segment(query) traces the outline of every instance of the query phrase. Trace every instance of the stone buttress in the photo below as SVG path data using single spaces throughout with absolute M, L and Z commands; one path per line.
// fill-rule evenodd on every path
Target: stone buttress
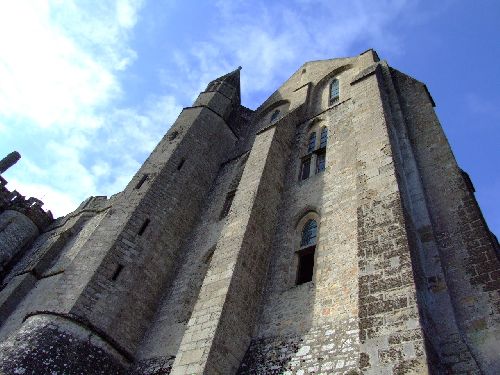
M 72 213 L 43 228 L 27 227 L 19 241 L 9 242 L 0 297 L 0 368 L 3 373 L 86 373 L 150 375 L 219 374 L 383 374 L 495 374 L 499 367 L 499 289 L 500 268 L 498 243 L 484 221 L 469 177 L 457 164 L 434 111 L 434 103 L 425 85 L 380 61 L 375 51 L 369 50 L 356 57 L 307 62 L 253 112 L 240 104 L 240 69 L 212 81 L 192 106 L 185 109 L 122 193 L 110 197 L 91 197 Z M 21 222 L 17 214 L 3 210 L 0 216 L 0 237 L 3 223 Z M 314 234 L 304 242 L 306 228 L 314 228 Z

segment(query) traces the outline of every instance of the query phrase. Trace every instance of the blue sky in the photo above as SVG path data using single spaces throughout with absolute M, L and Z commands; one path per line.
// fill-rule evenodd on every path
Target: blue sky
M 56 216 L 68 213 L 89 195 L 111 195 L 122 189 L 178 115 L 182 107 L 188 106 L 211 79 L 242 65 L 242 101 L 247 107 L 255 108 L 264 100 L 305 61 L 356 55 L 371 47 L 394 67 L 426 83 L 437 105 L 436 109 L 459 163 L 470 175 L 476 187 L 476 196 L 491 229 L 500 235 L 500 215 L 498 195 L 500 188 L 500 89 L 499 67 L 500 55 L 500 2 L 491 0 L 476 2 L 452 0 L 428 1 L 407 0 L 391 1 L 381 0 L 193 1 L 128 0 L 114 1 L 7 1 L 0 2 L 0 155 L 17 149 L 22 155 L 22 160 L 5 174 L 10 188 L 42 199 Z

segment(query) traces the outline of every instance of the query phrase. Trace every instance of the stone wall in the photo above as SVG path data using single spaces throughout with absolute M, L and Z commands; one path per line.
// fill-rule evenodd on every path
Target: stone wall
M 305 63 L 254 112 L 240 105 L 239 69 L 215 80 L 177 120 L 123 191 L 109 199 L 97 197 L 84 202 L 75 212 L 49 225 L 18 210 L 0 214 L 0 237 L 13 238 L 0 244 L 5 267 L 0 295 L 0 369 L 7 374 L 84 372 L 127 373 L 138 375 L 231 374 L 494 374 L 498 365 L 499 265 L 495 242 L 482 217 L 469 181 L 458 167 L 433 110 L 433 101 L 425 85 L 381 63 L 374 51 L 369 50 L 356 57 Z M 318 221 L 312 280 L 302 283 L 298 281 L 302 230 L 309 219 Z M 333 78 L 339 80 L 339 101 L 329 102 L 329 88 Z M 300 178 L 305 159 L 312 161 L 309 178 Z M 328 130 L 327 147 L 319 147 L 321 129 Z M 316 147 L 308 151 L 310 134 L 316 134 Z M 315 168 L 322 155 L 326 157 L 326 169 Z M 10 202 L 8 193 L 1 202 Z

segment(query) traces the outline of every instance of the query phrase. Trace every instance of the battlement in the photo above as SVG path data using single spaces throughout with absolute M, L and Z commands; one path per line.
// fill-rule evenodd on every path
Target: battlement
M 7 180 L 0 175 L 0 213 L 6 210 L 12 210 L 20 212 L 30 219 L 38 228 L 41 231 L 45 230 L 54 220 L 51 210 L 45 211 L 42 207 L 44 203 L 39 199 L 32 197 L 27 198 L 16 190 L 10 191 L 7 187 Z

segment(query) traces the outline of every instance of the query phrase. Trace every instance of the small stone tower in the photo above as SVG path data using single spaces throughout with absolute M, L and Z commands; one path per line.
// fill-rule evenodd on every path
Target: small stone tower
M 497 240 L 488 229 L 474 197 L 472 183 L 456 163 L 433 109 L 434 103 L 425 85 L 387 65 L 370 49 L 356 57 L 307 62 L 254 112 L 240 104 L 240 68 L 211 82 L 191 106 L 184 110 L 124 190 L 111 197 L 91 197 L 72 213 L 45 225 L 21 245 L 3 273 L 0 295 L 0 372 L 8 374 L 259 374 L 495 374 L 500 365 L 499 294 L 500 264 Z M 0 237 L 5 229 L 1 220 L 8 210 L 0 208 Z

